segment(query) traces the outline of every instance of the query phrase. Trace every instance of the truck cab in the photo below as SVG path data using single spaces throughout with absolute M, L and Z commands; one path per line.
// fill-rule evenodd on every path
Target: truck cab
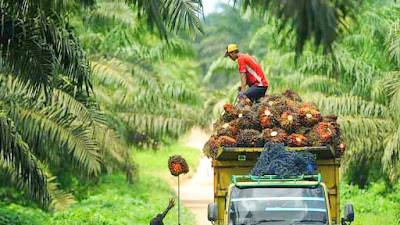
M 334 151 L 328 147 L 318 147 L 286 148 L 287 151 L 310 151 L 318 156 L 318 170 L 316 175 L 301 175 L 280 177 L 275 175 L 253 176 L 249 175 L 250 171 L 254 166 L 263 148 L 229 148 L 221 149 L 213 160 L 214 174 L 214 203 L 209 204 L 209 220 L 218 225 L 294 225 L 301 224 L 326 225 L 345 224 L 354 220 L 354 213 L 352 205 L 348 204 L 345 208 L 345 219 L 340 219 L 339 195 L 338 191 L 340 159 L 335 158 Z

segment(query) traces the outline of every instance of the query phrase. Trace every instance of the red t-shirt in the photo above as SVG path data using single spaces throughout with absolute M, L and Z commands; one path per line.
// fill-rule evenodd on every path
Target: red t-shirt
M 246 77 L 247 85 L 252 86 L 254 85 L 264 87 L 268 86 L 269 83 L 264 74 L 260 65 L 255 61 L 253 57 L 247 54 L 241 54 L 238 58 L 239 72 L 244 72 L 246 73 Z

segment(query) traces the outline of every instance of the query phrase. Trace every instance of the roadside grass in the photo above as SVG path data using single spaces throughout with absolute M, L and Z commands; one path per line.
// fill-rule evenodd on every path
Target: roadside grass
M 191 170 L 188 175 L 185 175 L 187 178 L 193 174 L 198 165 L 201 154 L 198 149 L 184 147 L 180 145 L 160 149 L 156 151 L 142 150 L 133 149 L 134 160 L 139 168 L 138 175 L 133 185 L 126 184 L 125 176 L 121 173 L 103 175 L 100 180 L 99 185 L 90 190 L 87 198 L 63 211 L 57 212 L 52 215 L 39 209 L 15 204 L 0 205 L 0 225 L 6 224 L 9 225 L 100 225 L 148 225 L 151 219 L 158 214 L 163 212 L 167 206 L 169 198 L 176 198 L 175 193 L 169 181 L 174 179 L 170 174 L 168 168 L 168 160 L 170 155 L 181 154 L 187 161 Z M 181 224 L 190 225 L 195 225 L 195 220 L 194 215 L 187 209 L 181 205 Z M 171 209 L 164 220 L 164 224 L 168 225 L 177 224 L 178 209 L 177 202 L 175 207 Z
M 360 189 L 356 186 L 341 183 L 340 190 L 342 211 L 343 213 L 343 206 L 347 203 L 351 203 L 354 205 L 355 215 L 355 219 L 352 225 L 375 225 L 379 224 L 392 225 L 396 225 L 400 210 L 400 184 L 396 184 L 394 187 L 390 188 L 387 187 L 384 182 L 378 182 L 376 183 L 371 183 L 367 189 Z
M 119 174 L 103 176 L 102 184 L 98 187 L 93 195 L 79 203 L 64 211 L 56 213 L 54 216 L 47 220 L 45 224 L 52 225 L 79 225 L 84 224 L 90 225 L 94 224 L 111 225 L 129 224 L 136 225 L 148 225 L 151 219 L 158 214 L 163 212 L 168 204 L 169 198 L 174 197 L 174 192 L 167 182 L 157 177 L 142 174 L 134 185 L 130 185 L 126 184 L 124 175 Z M 173 207 L 164 220 L 164 224 L 177 224 L 177 207 Z M 182 209 L 181 224 L 194 224 L 194 216 L 185 208 Z

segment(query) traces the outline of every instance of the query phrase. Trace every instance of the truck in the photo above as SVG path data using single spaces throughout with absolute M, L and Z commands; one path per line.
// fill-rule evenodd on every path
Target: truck
M 214 170 L 214 202 L 208 205 L 208 219 L 212 224 L 219 225 L 293 225 L 301 224 L 308 225 L 323 225 L 350 224 L 354 219 L 354 210 L 352 204 L 346 204 L 344 208 L 344 218 L 340 218 L 339 189 L 339 176 L 340 158 L 336 158 L 334 149 L 328 145 L 318 147 L 285 147 L 285 151 L 308 151 L 316 155 L 318 167 L 315 175 L 301 175 L 279 176 L 275 175 L 253 176 L 249 174 L 264 148 L 221 147 L 211 163 Z

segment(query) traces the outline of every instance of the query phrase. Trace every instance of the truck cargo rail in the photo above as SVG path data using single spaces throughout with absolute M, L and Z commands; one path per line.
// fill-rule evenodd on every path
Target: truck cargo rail
M 273 186 L 288 187 L 315 187 L 319 185 L 322 181 L 321 174 L 311 175 L 306 175 L 289 175 L 285 176 L 271 175 L 256 176 L 250 175 L 232 175 L 232 182 L 238 187 L 269 187 Z M 315 181 L 313 182 L 303 182 L 305 181 Z

